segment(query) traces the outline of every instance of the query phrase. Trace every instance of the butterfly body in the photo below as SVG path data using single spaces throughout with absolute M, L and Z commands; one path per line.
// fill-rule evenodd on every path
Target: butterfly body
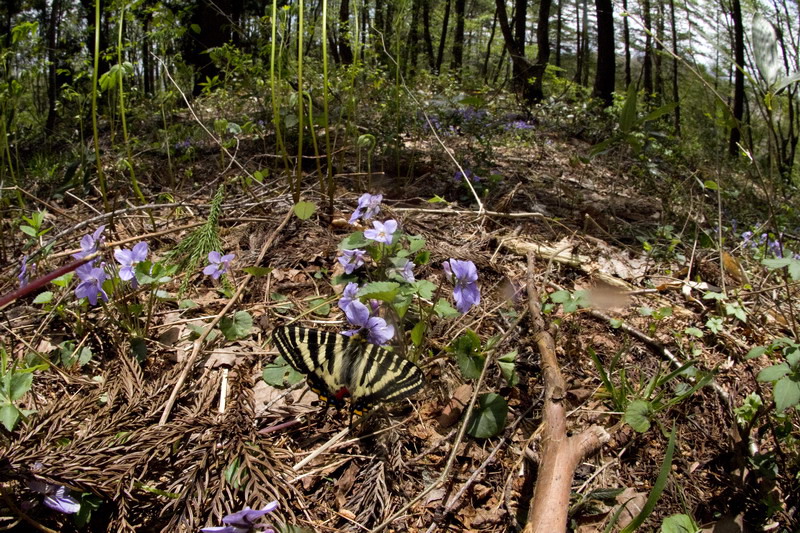
M 312 390 L 319 395 L 320 399 L 337 407 L 343 407 L 345 397 L 351 397 L 351 411 L 360 416 L 378 402 L 389 402 L 402 400 L 417 392 L 424 384 L 421 370 L 414 364 L 399 355 L 378 346 L 366 343 L 360 339 L 325 331 L 290 325 L 276 328 L 273 334 L 275 344 L 281 354 L 294 369 L 306 375 Z

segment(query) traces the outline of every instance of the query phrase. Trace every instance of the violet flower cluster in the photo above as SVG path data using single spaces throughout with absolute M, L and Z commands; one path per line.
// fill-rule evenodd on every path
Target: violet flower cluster
M 447 277 L 454 285 L 454 292 L 453 294 L 457 310 L 463 314 L 467 313 L 471 307 L 480 303 L 480 293 L 477 282 L 478 277 L 476 265 L 471 261 L 466 261 L 454 259 L 443 262 L 443 268 Z
M 70 489 L 62 485 L 56 485 L 38 480 L 29 480 L 27 484 L 31 490 L 40 494 L 44 495 L 43 504 L 49 508 L 67 514 L 72 514 L 77 513 L 80 509 L 80 502 L 73 497 L 69 495 Z
M 394 336 L 394 327 L 386 323 L 384 319 L 377 315 L 379 308 L 379 304 L 376 300 L 371 301 L 369 307 L 358 299 L 357 294 L 359 288 L 357 283 L 351 281 L 345 288 L 338 305 L 344 312 L 347 320 L 357 328 L 343 332 L 344 335 L 351 336 L 358 335 L 363 337 L 370 343 L 378 345 L 386 345 Z
M 256 523 L 265 515 L 277 509 L 278 505 L 278 501 L 273 501 L 260 510 L 254 510 L 249 507 L 246 507 L 240 511 L 225 516 L 222 520 L 224 526 L 220 526 L 206 527 L 201 529 L 202 532 L 211 533 L 249 533 L 253 531 L 261 531 L 264 533 L 275 533 L 274 529 L 265 524 L 260 524 Z

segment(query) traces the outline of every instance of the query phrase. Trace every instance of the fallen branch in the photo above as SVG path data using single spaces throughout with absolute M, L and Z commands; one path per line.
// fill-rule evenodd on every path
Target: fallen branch
M 543 532 L 554 533 L 566 531 L 572 479 L 577 466 L 587 457 L 599 449 L 602 444 L 610 439 L 610 435 L 601 426 L 593 426 L 577 435 L 567 437 L 565 398 L 566 384 L 560 370 L 556 356 L 553 333 L 545 327 L 534 276 L 534 256 L 529 252 L 527 284 L 529 309 L 533 331 L 540 354 L 545 390 L 543 416 L 542 457 L 533 496 L 531 501 L 528 521 L 524 529 L 525 533 Z

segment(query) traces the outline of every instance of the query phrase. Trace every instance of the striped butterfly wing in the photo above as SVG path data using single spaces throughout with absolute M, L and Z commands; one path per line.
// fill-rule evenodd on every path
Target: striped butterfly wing
M 322 400 L 341 407 L 345 396 L 352 396 L 352 411 L 360 415 L 374 404 L 380 402 L 399 401 L 418 391 L 424 384 L 421 371 L 417 366 L 400 356 L 378 346 L 367 344 L 361 340 L 334 333 L 291 325 L 276 328 L 273 337 L 279 351 L 294 369 L 307 375 L 313 390 L 319 394 Z

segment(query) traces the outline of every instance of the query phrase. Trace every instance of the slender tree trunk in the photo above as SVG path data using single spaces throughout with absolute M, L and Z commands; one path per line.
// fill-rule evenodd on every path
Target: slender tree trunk
M 674 0 L 669 0 L 670 6 L 670 21 L 672 37 L 672 50 L 673 54 L 672 63 L 672 98 L 676 105 L 673 115 L 674 122 L 674 133 L 677 137 L 681 137 L 681 112 L 679 86 L 678 69 L 678 33 L 676 25 Z
M 582 42 L 583 50 L 582 54 L 583 56 L 583 77 L 581 83 L 584 87 L 589 87 L 590 67 L 589 29 L 588 14 L 588 0 L 582 0 L 583 18 Z
M 616 69 L 614 40 L 613 7 L 611 0 L 595 0 L 598 38 L 597 45 L 597 67 L 593 95 L 604 102 L 605 107 L 611 106 L 613 102 L 613 94 L 615 87 L 615 79 Z
M 48 75 L 48 85 L 47 89 L 48 97 L 48 111 L 46 121 L 46 131 L 53 132 L 55 127 L 57 117 L 56 110 L 58 91 L 57 66 L 58 60 L 56 56 L 58 48 L 57 41 L 61 7 L 61 0 L 53 0 L 50 11 L 46 34 L 47 44 L 48 48 L 47 53 L 48 65 L 47 69 Z
M 466 0 L 455 0 L 455 11 L 456 23 L 454 33 L 454 39 L 452 49 L 452 54 L 451 69 L 459 80 L 461 75 L 461 70 L 463 66 L 463 55 L 464 49 Z
M 150 26 L 152 19 L 152 13 L 149 9 L 144 11 L 142 21 L 142 30 L 141 47 L 143 75 L 143 90 L 145 95 L 151 95 L 155 93 L 154 80 L 155 79 L 153 65 L 153 61 L 150 54 L 151 39 L 150 32 Z
M 422 0 L 423 33 L 423 37 L 430 70 L 434 72 L 436 60 L 433 49 L 432 37 L 430 29 L 431 24 L 430 17 L 430 7 L 431 0 Z
M 354 59 L 352 49 L 350 43 L 350 0 L 341 0 L 339 14 L 339 43 L 338 41 L 339 54 L 342 64 L 348 65 L 352 64 Z
M 645 94 L 645 98 L 650 101 L 654 92 L 653 76 L 652 39 L 652 21 L 650 0 L 642 0 L 643 21 L 645 26 L 646 33 L 645 40 L 645 48 L 643 62 L 643 79 Z
M 419 38 L 418 25 L 419 27 L 419 16 L 421 8 L 420 4 L 420 0 L 413 0 L 412 5 L 410 27 L 407 46 L 405 48 L 405 69 L 406 75 L 413 75 L 415 72 L 418 52 L 417 49 Z
M 556 44 L 555 61 L 555 65 L 560 68 L 561 66 L 561 58 L 562 48 L 561 44 L 562 38 L 562 12 L 563 0 L 558 0 L 557 16 L 556 35 Z M 562 75 L 559 71 L 558 76 Z
M 516 74 L 513 75 L 513 85 L 526 103 L 535 103 L 534 97 L 533 87 L 530 81 L 530 76 L 533 66 L 525 57 L 523 44 L 524 40 L 518 41 L 513 34 L 506 10 L 505 0 L 495 0 L 499 24 L 505 40 L 505 46 L 512 60 L 512 66 Z M 520 12 L 516 12 L 516 17 L 520 16 Z M 514 23 L 516 27 L 519 27 L 518 23 Z M 518 2 L 516 8 L 520 7 Z
M 488 82 L 488 78 L 489 70 L 488 66 L 493 42 L 496 30 L 497 22 L 498 18 L 497 9 L 495 9 L 492 26 L 488 40 L 484 62 L 482 68 L 482 73 L 484 82 Z
M 443 56 L 446 43 L 447 34 L 452 0 L 446 0 L 445 9 L 443 17 L 442 28 L 438 49 L 435 71 L 437 75 L 441 73 L 441 67 L 443 60 Z
M 574 83 L 580 84 L 582 79 L 583 58 L 582 33 L 581 20 L 582 22 L 581 11 L 581 0 L 575 0 L 576 26 L 576 46 L 575 50 L 576 60 L 576 71 L 573 79 Z
M 657 11 L 656 30 L 657 39 L 655 44 L 656 52 L 653 57 L 655 74 L 654 79 L 654 88 L 656 95 L 656 102 L 660 103 L 663 102 L 664 88 L 663 74 L 664 40 L 664 4 L 663 0 L 656 0 Z
M 549 30 L 549 25 L 550 9 L 552 4 L 552 0 L 540 0 L 537 27 L 537 58 L 532 70 L 532 97 L 534 102 L 538 102 L 544 99 L 543 88 L 543 79 L 549 60 L 550 53 Z
M 630 36 L 629 21 L 626 15 L 623 19 L 623 34 L 624 46 L 625 68 L 625 87 L 628 87 L 632 83 L 631 66 L 631 55 Z M 628 0 L 623 0 L 623 9 L 627 14 L 628 10 Z
M 729 155 L 736 156 L 739 150 L 737 145 L 741 139 L 741 132 L 740 128 L 743 118 L 745 93 L 744 92 L 744 76 L 743 69 L 745 68 L 744 57 L 744 34 L 741 5 L 739 0 L 732 0 L 732 14 L 734 25 L 733 46 L 735 63 L 734 70 L 734 91 L 733 112 L 734 118 L 738 123 L 731 129 L 729 140 Z

